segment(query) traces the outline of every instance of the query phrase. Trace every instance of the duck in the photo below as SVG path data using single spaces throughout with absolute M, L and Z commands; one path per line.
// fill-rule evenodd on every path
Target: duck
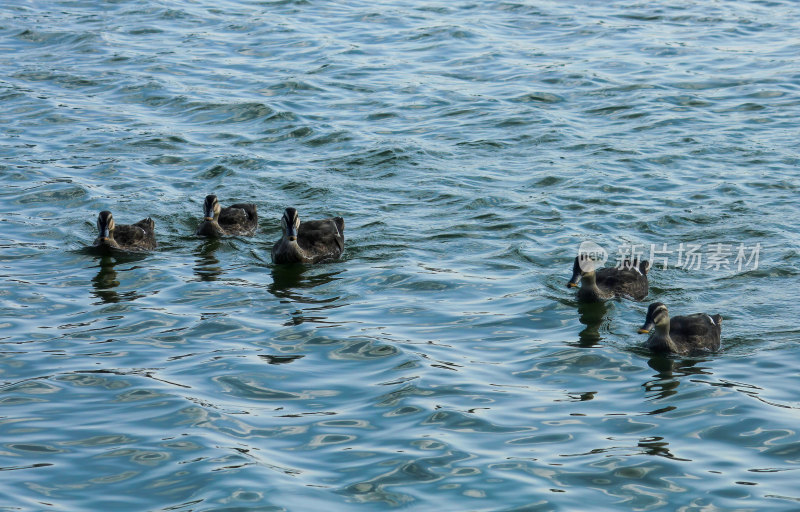
M 196 230 L 196 235 L 208 237 L 220 237 L 228 235 L 241 236 L 252 236 L 257 229 L 258 221 L 256 204 L 235 203 L 229 207 L 221 208 L 216 195 L 208 194 L 204 201 L 204 218 Z
M 627 296 L 635 300 L 642 300 L 648 295 L 648 280 L 647 276 L 650 266 L 649 262 L 645 260 L 640 262 L 637 258 L 623 261 L 622 267 L 606 267 L 595 270 L 595 265 L 592 259 L 584 255 L 579 255 L 574 260 L 572 277 L 568 283 L 567 287 L 578 287 L 580 281 L 580 288 L 577 294 L 579 300 L 585 302 L 598 302 L 621 296 Z
M 274 244 L 271 253 L 273 263 L 279 264 L 292 263 L 316 263 L 327 260 L 334 260 L 340 257 L 344 249 L 344 221 L 340 216 L 313 221 L 305 221 L 301 223 L 297 210 L 291 207 L 287 207 L 283 215 L 281 221 L 283 235 L 281 239 Z
M 157 246 L 154 229 L 156 223 L 149 217 L 130 225 L 116 225 L 111 211 L 100 211 L 97 220 L 97 226 L 99 233 L 93 244 L 96 248 L 114 249 L 130 251 L 154 250 Z
M 667 306 L 660 302 L 656 302 L 649 305 L 644 325 L 637 331 L 641 334 L 647 334 L 655 327 L 655 332 L 647 339 L 646 346 L 654 352 L 673 353 L 682 355 L 700 351 L 717 351 L 720 347 L 722 316 L 718 314 L 712 315 L 701 313 L 683 316 L 677 316 L 670 318 Z

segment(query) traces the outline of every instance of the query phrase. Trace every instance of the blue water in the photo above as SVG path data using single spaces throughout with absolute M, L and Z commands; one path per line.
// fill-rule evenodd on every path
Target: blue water
M 0 6 L 0 498 L 0 510 L 575 510 L 800 510 L 800 344 L 798 192 L 800 105 L 800 3 L 785 1 L 649 2 L 342 2 L 304 1 L 28 0 Z M 566 285 L 579 244 L 593 240 L 608 252 L 609 264 L 632 246 L 667 250 L 651 269 L 649 301 L 613 300 L 602 306 L 579 305 Z M 718 313 L 724 316 L 721 352 L 686 358 L 649 354 L 637 332 L 650 301 L 666 302 L 673 314 Z M 273 267 L 268 251 L 279 235 L 282 209 L 291 205 L 307 220 L 340 214 L 346 221 L 347 252 L 339 262 L 309 267 Z M 95 218 L 107 208 L 120 224 L 153 217 L 160 249 L 146 254 L 99 256 L 87 250 L 96 235 Z M 205 194 L 214 192 L 223 204 L 254 202 L 262 220 L 255 238 L 195 239 Z M 694 245 L 704 259 L 696 268 L 677 262 L 678 249 Z M 731 251 L 723 266 L 709 265 L 715 247 Z M 758 261 L 734 261 L 740 248 L 750 257 L 758 246 Z

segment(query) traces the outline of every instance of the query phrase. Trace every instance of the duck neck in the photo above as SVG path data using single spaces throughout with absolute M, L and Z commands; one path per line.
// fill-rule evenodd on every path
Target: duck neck
M 603 295 L 597 285 L 596 280 L 596 275 L 593 271 L 585 274 L 581 278 L 581 287 L 579 291 L 579 299 L 586 300 L 599 301 L 604 299 Z
M 281 246 L 277 252 L 279 259 L 280 259 L 279 263 L 300 263 L 298 262 L 306 263 L 312 260 L 307 256 L 305 251 L 300 247 L 296 240 L 289 240 L 287 236 L 282 239 Z
M 226 235 L 224 231 L 221 227 L 218 222 L 218 216 L 214 215 L 216 216 L 211 220 L 204 220 L 200 225 L 197 230 L 197 234 L 203 236 L 221 236 Z
M 679 348 L 672 339 L 670 335 L 670 324 L 667 320 L 664 324 L 656 325 L 654 333 L 650 340 L 651 348 L 655 350 L 664 352 L 681 353 Z
M 109 230 L 108 237 L 99 236 L 96 241 L 95 245 L 97 246 L 113 248 L 119 248 L 118 242 L 114 239 L 114 235 L 113 230 Z

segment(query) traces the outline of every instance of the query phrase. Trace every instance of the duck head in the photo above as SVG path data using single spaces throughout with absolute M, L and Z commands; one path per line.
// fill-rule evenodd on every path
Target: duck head
M 300 220 L 296 209 L 291 207 L 285 209 L 281 222 L 284 237 L 288 238 L 288 240 L 293 242 L 297 240 L 297 235 L 300 224 Z
M 644 325 L 637 331 L 641 334 L 645 334 L 650 332 L 654 328 L 661 332 L 668 331 L 670 320 L 667 306 L 659 302 L 651 304 L 648 309 Z
M 111 211 L 100 211 L 97 221 L 97 226 L 99 233 L 99 239 L 103 242 L 107 242 L 113 239 L 113 232 L 115 225 Z
M 582 254 L 575 258 L 573 266 L 573 273 L 571 278 L 567 284 L 567 286 L 573 288 L 578 287 L 581 280 L 583 278 L 593 279 L 595 274 L 595 269 L 594 262 L 588 255 Z
M 214 220 L 218 218 L 221 211 L 221 207 L 218 202 L 216 195 L 211 194 L 206 196 L 204 203 L 204 220 L 209 221 Z

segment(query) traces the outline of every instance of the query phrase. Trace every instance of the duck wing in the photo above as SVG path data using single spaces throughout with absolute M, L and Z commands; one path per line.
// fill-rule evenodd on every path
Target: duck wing
M 686 346 L 687 351 L 696 350 L 708 350 L 715 351 L 720 348 L 721 328 L 722 316 L 718 315 L 711 316 L 704 313 L 698 313 L 696 314 L 674 317 L 670 319 L 670 337 L 678 344 Z
M 218 222 L 223 229 L 230 234 L 248 234 L 252 235 L 257 227 L 258 218 L 255 204 L 238 203 L 221 209 Z
M 131 249 L 156 249 L 156 244 L 154 228 L 154 221 L 149 217 L 131 225 L 117 225 L 114 231 L 114 239 L 122 248 Z
M 344 249 L 344 220 L 340 217 L 336 217 L 320 220 L 302 222 L 298 230 L 297 244 L 316 262 L 327 259 L 335 259 L 339 257 Z
M 596 278 L 597 286 L 602 289 L 608 290 L 618 295 L 626 295 L 631 297 L 636 300 L 642 300 L 648 295 L 648 281 L 646 275 L 637 266 L 632 268 L 624 268 L 608 267 L 600 269 L 596 272 Z

